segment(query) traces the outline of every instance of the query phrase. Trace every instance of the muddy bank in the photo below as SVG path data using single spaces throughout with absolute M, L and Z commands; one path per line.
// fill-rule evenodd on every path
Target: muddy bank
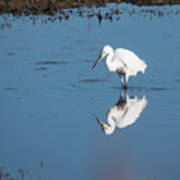
M 134 17 L 141 17 L 145 19 L 150 19 L 150 20 L 154 19 L 167 17 L 171 18 L 180 15 L 180 7 L 179 9 L 176 5 L 176 8 L 171 6 L 167 7 L 147 6 L 143 6 L 138 8 L 134 6 L 130 6 L 124 7 L 114 5 L 114 3 L 111 7 L 110 4 L 105 8 L 87 8 L 63 9 L 62 9 L 57 13 L 52 16 L 51 16 L 44 14 L 40 16 L 32 15 L 25 17 L 26 16 L 22 15 L 23 21 L 30 20 L 34 26 L 39 23 L 40 21 L 42 25 L 48 24 L 49 22 L 53 23 L 59 21 L 57 22 L 71 21 L 72 17 L 86 18 L 88 19 L 95 18 L 99 21 L 98 22 L 100 26 L 104 20 L 113 22 L 116 21 L 121 21 L 125 16 Z M 18 15 L 16 16 L 11 16 L 11 14 L 5 14 L 1 16 L 0 28 L 0 32 L 6 29 L 10 29 L 12 28 L 15 21 L 20 19 Z M 66 64 L 69 62 L 63 61 L 61 62 L 51 62 L 51 65 L 52 64 Z M 41 67 L 36 69 L 38 71 L 43 71 L 49 69 L 47 68 Z M 41 62 L 37 65 L 45 65 L 50 63 L 50 62 L 46 61 L 45 62 Z M 7 54 L 8 56 L 12 56 L 16 55 L 16 54 L 12 52 L 8 52 Z
M 0 0 L 0 14 L 9 13 L 13 14 L 14 15 L 21 15 L 22 13 L 26 15 L 27 16 L 31 14 L 35 15 L 42 14 L 53 15 L 65 8 L 76 8 L 84 6 L 95 6 L 99 7 L 100 6 L 104 6 L 108 3 L 119 3 L 117 4 L 124 2 L 135 4 L 140 6 L 143 5 L 165 5 L 170 4 L 168 5 L 179 4 L 180 0 L 95 0 L 97 1 L 89 0 L 40 0 Z

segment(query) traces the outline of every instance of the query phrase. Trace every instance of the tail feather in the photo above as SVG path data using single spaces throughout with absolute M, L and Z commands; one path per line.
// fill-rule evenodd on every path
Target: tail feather
M 147 64 L 142 60 L 141 59 L 142 70 L 141 68 L 142 73 L 144 73 L 147 67 Z

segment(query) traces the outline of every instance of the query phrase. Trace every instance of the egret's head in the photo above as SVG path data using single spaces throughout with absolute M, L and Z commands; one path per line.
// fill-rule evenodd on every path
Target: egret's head
M 100 126 L 103 132 L 107 135 L 109 135 L 113 133 L 115 129 L 115 127 L 110 127 L 99 119 L 94 113 L 93 115 L 94 117 Z
M 101 128 L 105 135 L 110 135 L 114 132 L 115 128 L 113 125 L 113 127 L 109 126 L 104 123 L 103 123 L 99 125 L 101 126 Z
M 105 57 L 114 50 L 112 48 L 110 45 L 105 45 L 101 51 L 99 56 L 95 62 L 92 67 L 92 69 L 95 68 L 95 67 L 99 61 L 103 59 Z

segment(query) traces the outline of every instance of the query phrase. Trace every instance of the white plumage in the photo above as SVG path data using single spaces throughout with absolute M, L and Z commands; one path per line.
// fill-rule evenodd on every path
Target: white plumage
M 147 101 L 145 95 L 144 97 L 140 99 L 136 97 L 130 98 L 129 98 L 127 94 L 125 99 L 124 99 L 121 97 L 118 103 L 109 110 L 107 114 L 107 124 L 106 124 L 100 120 L 95 116 L 95 117 L 97 121 L 101 126 L 102 129 L 106 135 L 109 135 L 113 133 L 116 128 L 117 127 L 121 129 L 133 124 L 134 123 L 135 123 L 137 119 L 140 115 L 146 106 L 147 105 Z
M 127 49 L 119 48 L 115 50 L 109 45 L 105 45 L 99 57 L 94 64 L 92 68 L 94 68 L 99 61 L 105 57 L 106 57 L 106 65 L 109 70 L 109 71 L 116 72 L 117 72 L 120 78 L 122 85 L 125 89 L 129 78 L 129 76 L 136 76 L 138 72 L 140 72 L 144 73 L 147 67 L 147 64 L 141 59 L 133 52 Z

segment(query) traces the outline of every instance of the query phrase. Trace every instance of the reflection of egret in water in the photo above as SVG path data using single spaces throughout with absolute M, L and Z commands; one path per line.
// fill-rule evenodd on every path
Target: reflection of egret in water
M 120 128 L 124 128 L 136 122 L 136 120 L 140 115 L 146 106 L 147 105 L 147 101 L 145 96 L 144 96 L 140 99 L 137 97 L 136 96 L 132 97 L 129 98 L 129 97 L 126 90 L 124 94 L 122 89 L 120 98 L 116 105 L 111 108 L 110 109 L 107 114 L 107 120 L 108 124 L 107 124 L 103 122 L 95 115 L 94 116 L 97 121 L 100 125 L 103 131 L 106 135 L 109 135 L 113 133 L 116 127 Z

